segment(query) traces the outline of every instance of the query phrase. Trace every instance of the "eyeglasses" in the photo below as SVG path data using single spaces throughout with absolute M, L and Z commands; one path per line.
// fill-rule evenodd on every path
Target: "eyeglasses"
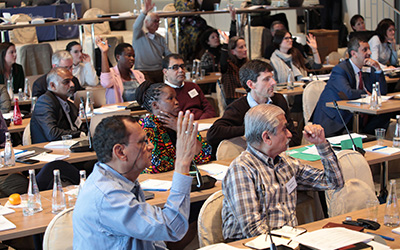
M 146 146 L 149 145 L 149 135 L 147 135 L 149 134 L 145 135 L 145 137 L 141 140 L 136 143 L 140 144 L 145 144 Z
M 181 65 L 176 64 L 174 65 L 173 65 L 167 68 L 168 69 L 172 69 L 176 71 L 179 70 L 180 67 L 183 71 L 185 68 L 185 64 L 179 64 Z
M 69 85 L 72 80 L 73 79 L 64 79 L 60 82 L 64 85 Z
M 293 37 L 291 36 L 289 37 L 285 37 L 282 39 L 287 40 L 293 40 Z

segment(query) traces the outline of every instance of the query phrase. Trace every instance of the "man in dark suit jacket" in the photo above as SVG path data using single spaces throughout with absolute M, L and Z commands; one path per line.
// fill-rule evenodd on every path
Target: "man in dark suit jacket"
M 60 140 L 62 135 L 72 135 L 73 138 L 80 137 L 81 133 L 87 131 L 82 127 L 82 123 L 78 115 L 78 110 L 72 102 L 68 101 L 68 97 L 74 92 L 74 85 L 72 81 L 73 76 L 71 72 L 65 68 L 57 67 L 51 70 L 47 75 L 48 89 L 46 93 L 39 97 L 35 106 L 30 123 L 31 135 L 32 143 L 37 143 L 49 141 Z
M 53 68 L 58 67 L 66 68 L 67 69 L 72 73 L 73 60 L 71 54 L 67 51 L 56 51 L 52 56 L 52 66 Z M 42 95 L 47 92 L 47 84 L 46 77 L 47 79 L 47 74 L 45 74 L 37 79 L 33 84 L 32 89 L 32 96 L 40 97 Z M 74 92 L 70 94 L 72 95 L 69 97 L 73 98 L 73 94 L 77 91 L 86 89 L 80 85 L 79 80 L 75 77 L 73 75 L 72 81 L 74 85 Z
M 244 135 L 244 116 L 249 109 L 260 104 L 265 103 L 277 105 L 285 111 L 285 116 L 288 123 L 286 128 L 293 134 L 289 145 L 292 146 L 300 145 L 302 139 L 298 134 L 293 123 L 287 103 L 283 95 L 274 92 L 274 86 L 277 84 L 273 78 L 273 67 L 267 63 L 260 60 L 251 60 L 243 65 L 240 70 L 239 73 L 241 83 L 248 93 L 247 96 L 242 97 L 230 104 L 225 111 L 223 117 L 214 122 L 214 123 L 207 133 L 207 140 L 212 147 L 214 155 L 220 142 L 225 139 L 229 139 Z
M 335 101 L 357 99 L 361 97 L 361 94 L 372 93 L 372 84 L 379 82 L 382 96 L 387 93 L 387 87 L 384 75 L 379 63 L 370 58 L 371 53 L 368 42 L 359 37 L 354 37 L 349 41 L 348 48 L 348 53 L 351 58 L 342 62 L 333 68 L 330 78 L 321 95 L 318 102 L 313 115 L 313 122 L 321 125 L 325 130 L 325 135 L 330 136 L 337 135 L 342 133 L 344 129 L 343 125 L 336 109 L 332 108 L 326 107 L 326 103 Z M 366 133 L 373 134 L 376 127 L 381 127 L 386 128 L 390 119 L 386 116 L 369 116 L 365 126 L 363 126 L 362 132 Z M 340 110 L 346 124 L 350 122 L 353 116 L 351 112 Z M 362 84 L 360 84 L 360 79 L 359 74 L 362 74 Z

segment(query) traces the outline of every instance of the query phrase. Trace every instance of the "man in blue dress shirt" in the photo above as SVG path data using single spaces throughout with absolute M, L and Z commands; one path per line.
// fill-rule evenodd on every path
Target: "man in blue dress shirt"
M 99 161 L 80 192 L 73 215 L 73 228 L 74 232 L 73 249 L 167 249 L 163 241 L 178 241 L 184 236 L 188 228 L 188 222 L 190 202 L 190 191 L 192 179 L 189 175 L 189 166 L 195 154 L 196 147 L 197 125 L 193 125 L 194 116 L 187 111 L 184 116 L 180 111 L 178 118 L 175 170 L 169 196 L 163 209 L 147 204 L 143 192 L 137 179 L 140 173 L 151 164 L 151 152 L 154 147 L 135 119 L 129 116 L 117 116 L 106 118 L 97 126 L 93 140 L 96 153 Z

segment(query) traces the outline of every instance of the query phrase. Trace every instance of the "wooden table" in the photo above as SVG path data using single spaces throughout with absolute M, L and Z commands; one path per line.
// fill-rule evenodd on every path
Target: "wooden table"
M 346 110 L 352 112 L 354 115 L 354 120 L 356 129 L 355 129 L 358 134 L 359 130 L 359 113 L 374 115 L 378 115 L 383 114 L 400 111 L 400 101 L 396 99 L 391 99 L 385 102 L 382 102 L 382 106 L 378 109 L 370 109 L 370 105 L 368 104 L 359 104 L 349 103 L 348 104 L 349 100 L 345 100 L 337 101 L 338 107 L 338 108 L 342 110 Z M 331 108 L 335 108 L 333 102 L 329 102 L 325 104 L 327 105 L 326 106 Z M 400 94 L 399 92 L 395 93 L 391 93 L 390 95 L 393 95 Z
M 20 125 L 14 125 L 12 122 L 9 127 L 8 125 L 8 130 L 10 133 L 23 132 L 24 132 L 24 131 L 26 127 L 30 122 L 31 118 L 23 118 L 22 120 L 22 124 Z
M 367 209 L 363 209 L 361 210 L 355 211 L 341 215 L 306 224 L 298 226 L 301 227 L 306 228 L 308 232 L 314 231 L 320 229 L 329 222 L 340 223 L 345 220 L 347 216 L 351 216 L 353 220 L 360 218 L 366 218 L 367 214 Z M 395 239 L 395 241 L 389 241 L 385 240 L 386 244 L 393 249 L 399 248 L 400 244 L 400 235 L 390 232 L 394 228 L 388 227 L 383 225 L 384 220 L 384 216 L 385 204 L 379 205 L 378 216 L 378 223 L 382 224 L 379 229 L 374 231 L 372 230 L 365 229 L 364 232 L 370 232 L 390 237 Z M 229 243 L 229 245 L 245 249 L 251 249 L 244 246 L 243 244 L 255 238 L 251 238 Z M 270 246 L 265 246 L 268 247 Z
M 288 96 L 302 95 L 302 94 L 304 90 L 303 86 L 297 86 L 292 90 L 288 90 L 287 88 L 283 88 L 278 86 L 277 88 L 280 90 L 274 91 L 275 93 L 279 93 L 283 95 Z M 246 90 L 243 88 L 237 88 L 234 90 L 238 93 L 247 94 Z

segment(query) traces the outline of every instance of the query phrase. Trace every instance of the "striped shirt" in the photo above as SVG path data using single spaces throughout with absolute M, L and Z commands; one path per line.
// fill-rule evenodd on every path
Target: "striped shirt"
M 282 153 L 282 154 L 273 159 L 259 151 L 249 145 L 246 151 L 245 151 L 232 162 L 222 183 L 222 190 L 225 197 L 223 203 L 222 213 L 223 225 L 223 235 L 225 239 L 235 240 L 257 236 L 267 231 L 268 220 L 267 215 L 267 210 L 269 217 L 269 223 L 272 229 L 281 227 L 285 225 L 297 226 L 296 211 L 297 191 L 288 192 L 286 185 L 294 176 L 298 190 L 322 190 L 335 189 L 343 187 L 344 183 L 343 177 L 336 157 L 328 142 L 317 146 L 317 148 L 324 166 L 324 170 L 314 168 Z

